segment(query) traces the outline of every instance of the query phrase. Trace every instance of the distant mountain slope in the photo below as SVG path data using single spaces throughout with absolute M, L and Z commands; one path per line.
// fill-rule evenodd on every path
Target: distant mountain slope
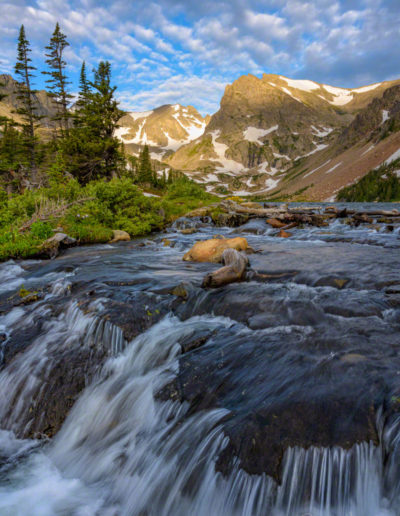
M 0 115 L 9 117 L 20 123 L 22 118 L 14 111 L 21 106 L 20 100 L 17 97 L 17 81 L 7 74 L 2 74 L 0 77 L 0 84 L 4 85 L 2 88 L 0 85 L 0 92 L 7 95 L 0 103 Z M 57 113 L 57 109 L 51 97 L 43 90 L 39 90 L 33 95 L 34 100 L 35 112 L 39 115 L 45 117 L 40 121 L 40 125 L 44 128 L 53 128 L 55 124 L 51 121 L 51 117 Z
M 165 156 L 172 153 L 177 150 L 182 146 L 199 137 L 204 133 L 208 118 L 203 118 L 197 110 L 191 106 L 183 106 L 177 104 L 173 105 L 165 105 L 157 108 L 151 111 L 143 112 L 131 112 L 126 114 L 119 122 L 120 127 L 117 129 L 116 134 L 125 145 L 125 147 L 130 154 L 137 154 L 146 143 L 149 147 L 153 159 L 163 160 Z
M 264 74 L 261 79 L 252 75 L 242 76 L 226 88 L 219 111 L 213 115 L 202 136 L 177 150 L 167 161 L 171 166 L 185 171 L 198 181 L 208 183 L 208 189 L 218 192 L 255 193 L 266 194 L 279 189 L 283 174 L 293 168 L 293 164 L 319 154 L 330 147 L 345 128 L 351 124 L 357 112 L 366 107 L 374 98 L 379 97 L 397 81 L 380 83 L 361 88 L 351 89 L 336 88 L 306 80 L 293 80 L 281 76 Z
M 387 89 L 380 98 L 373 99 L 370 104 L 358 113 L 354 119 L 337 137 L 328 148 L 304 160 L 300 160 L 285 174 L 281 176 L 279 187 L 273 194 L 280 194 L 293 195 L 297 192 L 308 199 L 322 200 L 335 198 L 335 194 L 343 187 L 352 184 L 369 172 L 386 162 L 400 157 L 400 85 L 396 85 Z

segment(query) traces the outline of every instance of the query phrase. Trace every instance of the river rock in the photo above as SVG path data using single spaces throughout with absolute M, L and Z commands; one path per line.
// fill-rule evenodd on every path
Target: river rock
M 265 234 L 265 233 L 269 227 L 263 219 L 251 219 L 251 220 L 232 231 L 232 233 L 247 233 L 259 235 Z
M 227 213 L 219 213 L 211 217 L 216 226 L 232 227 L 236 227 L 240 226 L 244 224 L 248 221 L 249 217 L 247 215 L 234 212 Z
M 110 239 L 110 243 L 114 243 L 122 241 L 130 241 L 131 239 L 129 233 L 125 232 L 127 231 L 119 230 L 113 230 L 113 237 L 111 241 Z
M 235 249 L 238 251 L 245 251 L 249 248 L 247 240 L 243 236 L 230 239 L 212 239 L 196 242 L 192 248 L 184 255 L 183 260 L 186 261 L 205 262 L 218 263 L 221 261 L 223 253 L 227 248 Z
M 278 234 L 277 236 L 283 238 L 288 238 L 292 236 L 292 234 L 282 229 L 281 229 Z
M 271 226 L 276 229 L 279 229 L 285 226 L 286 224 L 283 222 L 277 219 L 273 218 L 266 219 L 266 221 L 270 226 Z
M 57 233 L 52 237 L 51 237 L 44 242 L 43 243 L 39 251 L 35 257 L 39 258 L 50 259 L 55 258 L 58 254 L 60 249 L 70 247 L 76 244 L 76 239 L 73 238 L 64 233 Z
M 203 280 L 202 287 L 220 287 L 230 283 L 241 281 L 245 278 L 246 270 L 249 263 L 247 256 L 246 256 L 234 249 L 228 248 L 230 249 L 225 249 L 222 255 L 222 262 L 225 266 L 211 273 L 207 274 Z

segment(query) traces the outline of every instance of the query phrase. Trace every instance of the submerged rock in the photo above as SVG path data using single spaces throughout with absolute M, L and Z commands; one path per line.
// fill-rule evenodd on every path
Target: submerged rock
M 292 234 L 282 229 L 281 229 L 277 235 L 279 237 L 284 238 L 288 238 L 292 236 Z

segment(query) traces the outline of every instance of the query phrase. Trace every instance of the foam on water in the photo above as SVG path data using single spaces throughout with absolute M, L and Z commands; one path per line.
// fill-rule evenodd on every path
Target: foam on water
M 285 455 L 282 474 L 282 482 L 279 486 L 267 475 L 248 475 L 235 464 L 232 473 L 226 478 L 215 471 L 216 458 L 228 443 L 220 423 L 228 411 L 222 409 L 206 410 L 185 418 L 188 407 L 177 403 L 156 401 L 153 395 L 175 375 L 180 347 L 177 340 L 197 330 L 231 326 L 232 322 L 225 318 L 200 316 L 181 322 L 175 318 L 168 317 L 134 340 L 121 355 L 108 360 L 99 379 L 85 390 L 53 442 L 24 461 L 12 473 L 6 486 L 0 489 L 0 514 L 51 516 L 67 514 L 125 516 L 186 516 L 191 513 L 200 516 L 262 516 L 266 514 L 277 516 L 390 516 L 398 514 L 396 507 L 397 492 L 392 491 L 389 497 L 384 497 L 383 449 L 367 443 L 356 445 L 348 451 L 338 448 L 290 448 Z M 385 437 L 386 446 L 397 446 L 397 429 Z M 79 332 L 89 323 L 75 315 Z

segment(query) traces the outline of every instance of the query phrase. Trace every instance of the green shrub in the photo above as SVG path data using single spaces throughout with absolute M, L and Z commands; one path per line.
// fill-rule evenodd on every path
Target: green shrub
M 168 186 L 163 198 L 145 197 L 129 178 L 113 179 L 107 182 L 103 180 L 93 181 L 83 186 L 73 179 L 62 182 L 55 172 L 47 187 L 9 196 L 0 189 L 0 260 L 11 258 L 26 258 L 36 253 L 43 242 L 54 234 L 54 228 L 61 226 L 65 232 L 82 243 L 100 243 L 109 241 L 112 237 L 112 230 L 117 229 L 126 231 L 132 236 L 140 236 L 163 228 L 165 224 L 195 208 L 211 203 L 216 198 L 208 193 L 199 185 L 183 176 Z M 24 232 L 19 230 L 25 226 Z M 31 223 L 32 218 L 37 221 Z

